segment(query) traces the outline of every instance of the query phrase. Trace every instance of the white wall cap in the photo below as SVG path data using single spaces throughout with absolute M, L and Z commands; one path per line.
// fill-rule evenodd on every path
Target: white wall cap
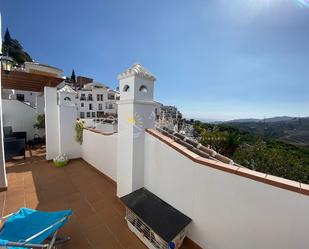
M 136 76 L 142 78 L 143 78 L 154 81 L 156 80 L 155 76 L 154 76 L 147 70 L 141 65 L 139 64 L 134 64 L 133 66 L 122 73 L 118 75 L 117 79 L 119 80 L 127 78 L 132 76 Z
M 57 92 L 69 93 L 76 94 L 77 94 L 77 92 L 73 90 L 70 86 L 66 85 Z

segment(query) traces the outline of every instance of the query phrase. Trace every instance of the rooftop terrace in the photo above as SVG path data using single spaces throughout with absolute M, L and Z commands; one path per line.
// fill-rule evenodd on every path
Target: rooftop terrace
M 8 192 L 0 192 L 0 204 L 2 216 L 16 211 L 21 207 L 27 207 L 45 211 L 52 211 L 66 209 L 72 209 L 74 213 L 68 224 L 67 223 L 61 232 L 64 235 L 69 235 L 72 239 L 61 248 L 88 249 L 86 248 L 131 249 L 146 248 L 142 242 L 129 230 L 124 219 L 125 210 L 120 201 L 116 196 L 116 186 L 113 181 L 98 172 L 82 159 L 71 160 L 68 166 L 63 168 L 58 168 L 54 167 L 51 161 L 45 161 L 45 149 L 40 149 L 33 152 L 32 157 L 28 157 L 24 160 L 17 160 L 7 163 Z M 187 240 L 182 249 L 193 248 Z

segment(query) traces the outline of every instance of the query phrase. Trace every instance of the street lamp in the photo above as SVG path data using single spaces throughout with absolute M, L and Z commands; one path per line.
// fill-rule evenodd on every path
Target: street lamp
M 7 56 L 1 55 L 1 67 L 4 71 L 6 74 L 10 73 L 11 69 L 12 71 L 13 63 L 13 59 L 11 57 Z

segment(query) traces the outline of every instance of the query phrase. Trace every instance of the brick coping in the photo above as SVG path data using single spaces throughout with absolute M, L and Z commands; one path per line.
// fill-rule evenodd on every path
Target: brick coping
M 83 128 L 86 130 L 91 131 L 95 133 L 103 135 L 108 136 L 115 134 L 117 132 L 104 132 L 91 128 Z
M 210 159 L 204 158 L 196 154 L 185 147 L 176 142 L 172 139 L 168 137 L 153 129 L 146 129 L 147 133 L 155 137 L 161 141 L 196 163 L 223 171 L 234 174 L 244 177 L 280 188 L 298 193 L 309 196 L 309 185 L 275 176 L 255 171 L 249 169 L 231 165 L 222 162 L 216 161 Z

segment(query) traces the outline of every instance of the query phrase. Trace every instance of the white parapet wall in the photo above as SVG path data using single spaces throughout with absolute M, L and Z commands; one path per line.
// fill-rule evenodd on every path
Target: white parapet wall
M 81 155 L 81 150 L 80 145 L 75 139 L 76 134 L 75 130 L 75 126 L 77 114 L 77 111 L 75 106 L 68 106 L 58 105 L 58 111 L 59 133 L 59 154 L 65 154 L 71 159 L 75 158 L 79 158 Z
M 308 248 L 309 242 L 308 232 L 309 228 L 309 196 L 294 192 L 223 171 L 197 163 L 186 157 L 173 148 L 147 132 L 145 138 L 145 158 L 144 162 L 145 168 L 145 187 L 158 196 L 193 219 L 189 229 L 189 237 L 203 248 L 218 249 L 302 249 Z
M 117 176 L 117 163 L 116 159 L 117 155 L 117 133 L 111 134 L 104 134 L 100 132 L 91 131 L 91 130 L 84 129 L 83 134 L 83 143 L 81 147 L 81 154 L 82 158 L 98 170 L 116 182 Z

